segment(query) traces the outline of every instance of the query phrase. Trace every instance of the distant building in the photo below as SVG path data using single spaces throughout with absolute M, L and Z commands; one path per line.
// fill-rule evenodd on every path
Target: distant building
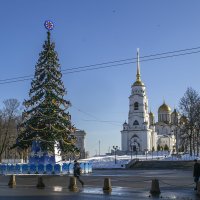
M 76 129 L 75 134 L 75 135 L 77 139 L 76 147 L 80 150 L 80 157 L 81 159 L 86 158 L 85 144 L 85 140 L 86 132 L 83 130 Z
M 167 146 L 170 149 L 168 150 L 174 151 L 177 149 L 178 151 L 179 141 L 179 137 L 180 129 L 178 126 L 179 123 L 181 118 L 179 113 L 178 113 L 175 108 L 173 112 L 171 112 L 171 109 L 165 102 L 159 107 L 158 112 L 158 122 L 157 122 L 154 124 L 156 132 L 157 132 L 157 145 L 161 145 L 160 146 L 162 149 Z M 153 116 L 149 117 L 152 118 Z
M 137 67 L 136 80 L 133 84 L 131 88 L 131 94 L 129 98 L 129 105 L 128 122 L 123 123 L 123 129 L 121 132 L 121 147 L 123 152 L 127 153 L 135 151 L 135 152 L 139 152 L 156 151 L 159 145 L 162 149 L 167 148 L 172 151 L 173 150 L 178 149 L 178 141 L 179 129 L 178 124 L 181 119 L 180 115 L 175 109 L 171 114 L 171 109 L 165 102 L 159 107 L 158 112 L 158 122 L 155 123 L 154 113 L 148 112 L 149 108 L 148 107 L 148 99 L 146 93 L 146 88 L 144 84 L 141 80 L 140 68 L 139 57 L 139 50 L 137 53 Z
M 123 129 L 121 132 L 122 151 L 129 152 L 133 151 L 140 152 L 148 150 L 152 150 L 152 148 L 156 146 L 156 142 L 157 134 L 155 131 L 155 127 L 151 126 L 150 123 L 148 109 L 148 99 L 146 93 L 146 88 L 144 84 L 141 80 L 140 72 L 139 57 L 139 52 L 137 52 L 137 68 L 136 81 L 133 83 L 130 97 L 129 98 L 129 105 L 128 124 L 126 121 L 123 125 Z

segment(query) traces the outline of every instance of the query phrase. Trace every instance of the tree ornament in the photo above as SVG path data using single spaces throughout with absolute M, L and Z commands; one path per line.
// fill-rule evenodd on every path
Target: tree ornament
M 56 99 L 52 99 L 52 102 L 55 106 L 57 102 Z
M 53 30 L 54 26 L 53 22 L 49 20 L 46 20 L 44 24 L 45 28 L 49 31 Z

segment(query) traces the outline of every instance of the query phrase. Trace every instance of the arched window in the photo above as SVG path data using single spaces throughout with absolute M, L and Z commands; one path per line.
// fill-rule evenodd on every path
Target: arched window
M 135 102 L 134 105 L 134 110 L 138 110 L 139 109 L 139 105 L 138 102 Z
M 131 139 L 133 138 L 136 139 L 134 138 L 139 138 L 138 135 L 134 134 L 131 138 Z
M 134 125 L 139 125 L 138 121 L 136 119 L 133 124 Z

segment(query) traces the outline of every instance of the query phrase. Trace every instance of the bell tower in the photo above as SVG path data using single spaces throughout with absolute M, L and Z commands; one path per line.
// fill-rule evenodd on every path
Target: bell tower
M 126 125 L 126 130 L 121 131 L 122 145 L 122 150 L 125 151 L 132 151 L 141 152 L 145 150 L 146 149 L 151 150 L 152 148 L 153 140 L 152 135 L 152 131 L 150 128 L 150 123 L 148 109 L 148 99 L 146 93 L 146 88 L 144 84 L 141 79 L 140 67 L 139 56 L 139 49 L 137 49 L 137 61 L 136 76 L 136 80 L 131 87 L 131 94 L 129 97 L 129 105 L 128 122 Z

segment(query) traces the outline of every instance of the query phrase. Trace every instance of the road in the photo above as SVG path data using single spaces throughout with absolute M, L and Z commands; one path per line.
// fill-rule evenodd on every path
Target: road
M 160 197 L 161 199 L 193 200 L 200 199 L 193 190 L 194 184 L 191 170 L 94 170 L 92 174 L 86 175 L 82 175 L 82 179 L 85 183 L 84 189 L 78 182 L 79 192 L 70 192 L 68 188 L 69 182 L 69 176 L 44 176 L 45 189 L 36 189 L 37 180 L 37 176 L 16 176 L 17 187 L 13 188 L 9 188 L 7 185 L 9 180 L 9 176 L 0 176 L 0 200 L 21 200 L 25 199 L 36 200 L 42 199 L 43 200 L 62 200 L 66 199 L 75 200 L 88 200 L 92 199 L 99 200 L 117 200 L 151 199 L 155 199 L 159 197 L 149 196 L 151 185 L 153 179 L 158 179 L 161 192 Z M 105 194 L 102 190 L 105 178 L 110 178 L 112 186 L 112 192 L 109 194 Z

